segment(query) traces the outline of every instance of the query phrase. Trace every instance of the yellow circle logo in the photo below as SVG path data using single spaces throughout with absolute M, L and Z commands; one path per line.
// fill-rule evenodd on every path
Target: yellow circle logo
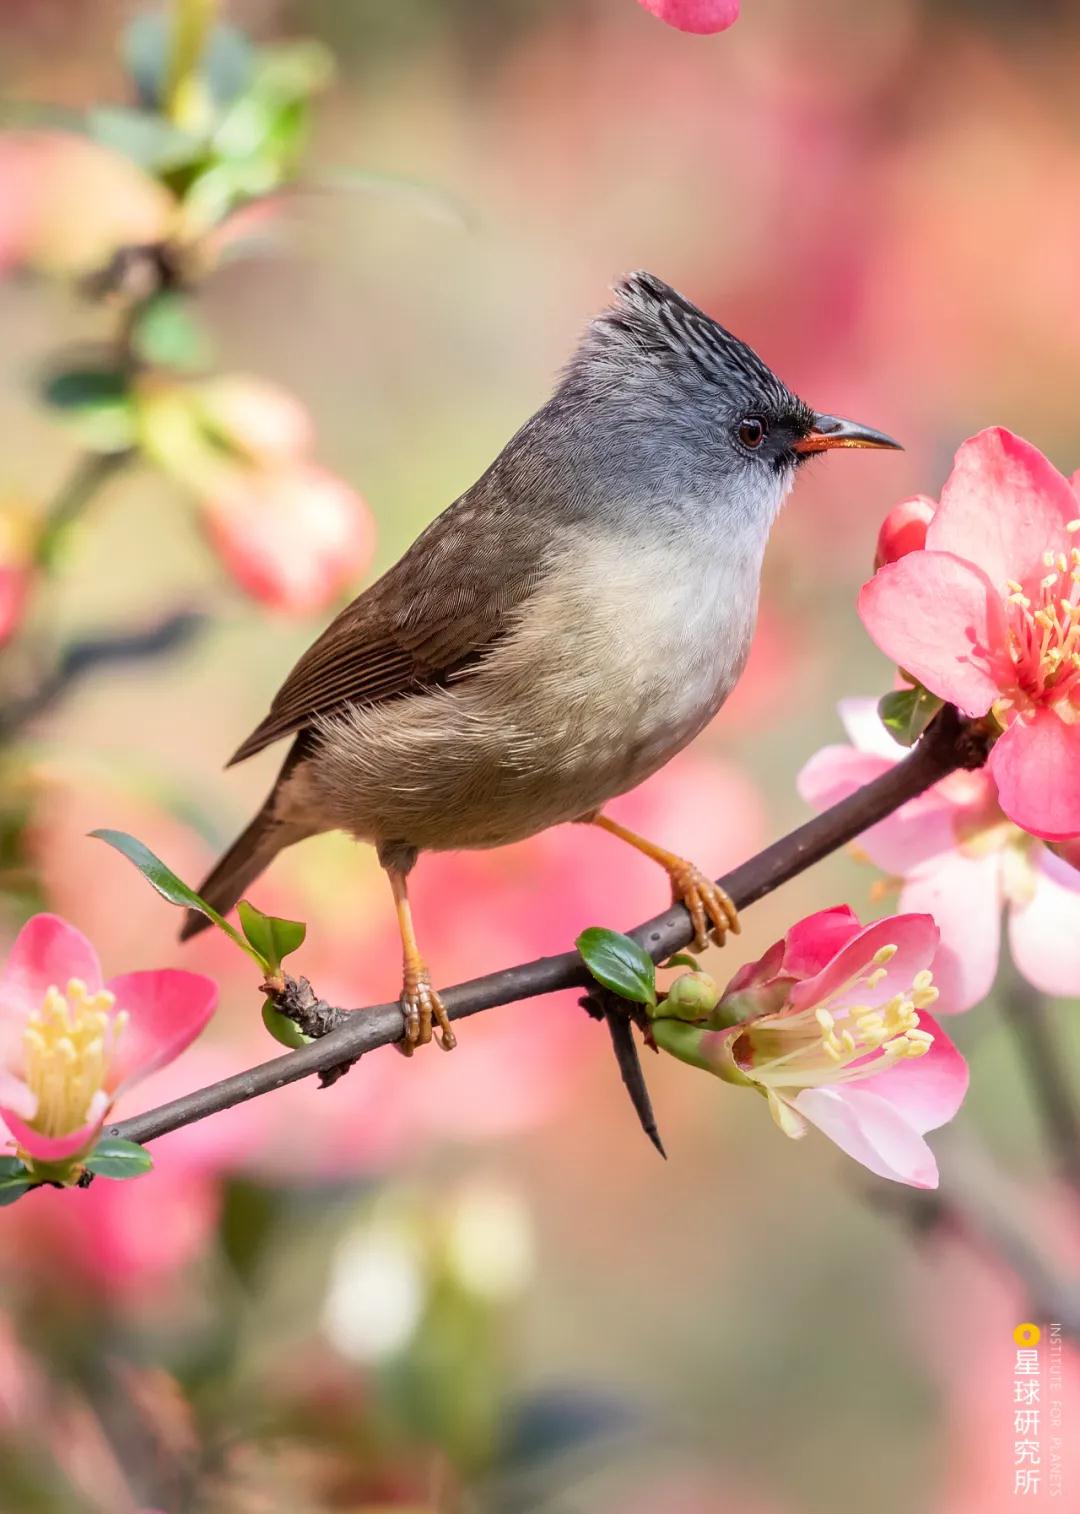
M 1018 1346 L 1031 1347 L 1036 1346 L 1041 1338 L 1041 1330 L 1035 1323 L 1026 1322 L 1020 1324 L 1014 1328 L 1013 1335 L 1014 1341 Z

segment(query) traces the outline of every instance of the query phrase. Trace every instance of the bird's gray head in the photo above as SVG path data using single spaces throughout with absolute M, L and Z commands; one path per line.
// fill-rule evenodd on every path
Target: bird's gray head
M 565 388 L 602 406 L 624 434 L 633 427 L 646 436 L 651 455 L 661 457 L 668 472 L 679 457 L 691 458 L 729 498 L 736 497 L 755 513 L 774 515 L 799 465 L 817 453 L 836 448 L 870 447 L 895 448 L 900 445 L 881 432 L 817 412 L 795 395 L 749 347 L 655 275 L 637 271 L 616 285 L 614 304 L 593 321 L 565 374 Z

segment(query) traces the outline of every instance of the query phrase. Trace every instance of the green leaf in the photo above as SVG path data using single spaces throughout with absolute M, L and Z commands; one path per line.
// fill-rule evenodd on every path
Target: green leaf
M 14 1156 L 0 1157 L 0 1207 L 13 1203 L 25 1193 L 34 1183 L 32 1176 L 20 1159 Z
M 130 108 L 108 106 L 94 108 L 88 114 L 86 120 L 87 129 L 96 140 L 129 158 L 151 173 L 166 173 L 191 163 L 205 154 L 205 144 L 199 136 L 175 125 L 156 113 Z
M 195 369 L 207 366 L 212 357 L 210 337 L 194 314 L 190 300 L 173 292 L 164 292 L 154 297 L 142 308 L 133 331 L 133 343 L 137 354 L 149 363 L 183 369 Z
M 173 20 L 166 12 L 138 15 L 128 27 L 124 37 L 123 54 L 125 67 L 135 83 L 141 103 L 154 110 L 163 103 L 168 80 L 173 40 Z M 250 81 L 254 54 L 248 39 L 237 29 L 224 25 L 215 27 L 204 50 L 199 72 L 217 103 L 226 104 L 240 94 Z
M 626 935 L 601 927 L 589 927 L 577 939 L 576 946 L 592 976 L 603 985 L 620 996 L 634 1002 L 655 1006 L 657 1002 L 654 964 L 645 949 Z
M 89 833 L 92 838 L 103 840 L 133 863 L 156 891 L 169 902 L 183 908 L 196 910 L 208 918 L 266 970 L 268 966 L 266 960 L 210 905 L 176 875 L 138 839 L 127 833 L 110 829 L 98 829 Z
M 42 387 L 42 397 L 87 448 L 105 453 L 124 451 L 134 443 L 136 432 L 135 412 L 127 379 L 122 373 L 106 369 L 73 369 L 50 376 Z
M 892 691 L 881 698 L 878 704 L 879 717 L 895 741 L 902 746 L 911 747 L 943 705 L 943 701 L 920 685 L 908 689 Z
M 295 1022 L 278 1010 L 271 999 L 267 998 L 264 1002 L 262 1010 L 262 1018 L 265 1027 L 277 1042 L 291 1049 L 297 1049 L 310 1043 L 314 1038 L 304 1033 Z
M 276 972 L 283 958 L 299 948 L 306 936 L 306 925 L 302 922 L 293 921 L 264 914 L 247 900 L 241 900 L 238 906 L 238 913 L 244 937 L 266 962 L 270 972 Z
M 83 1163 L 85 1169 L 98 1177 L 115 1180 L 125 1180 L 143 1175 L 154 1168 L 152 1158 L 145 1148 L 133 1142 L 114 1137 L 102 1137 Z

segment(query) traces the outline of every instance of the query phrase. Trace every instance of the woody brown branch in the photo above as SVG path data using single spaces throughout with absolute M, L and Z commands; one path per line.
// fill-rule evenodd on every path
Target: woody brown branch
M 911 753 L 898 765 L 717 880 L 742 910 L 838 849 L 958 768 L 982 766 L 988 751 L 987 737 L 980 723 L 964 721 L 951 706 L 943 709 Z M 403 1014 L 397 1002 L 340 1010 L 317 1000 L 310 986 L 287 979 L 281 1007 L 307 1005 L 310 1028 L 322 1032 L 312 1043 L 109 1127 L 107 1134 L 142 1143 L 306 1077 L 333 1075 L 366 1053 L 402 1039 Z M 572 951 L 500 970 L 441 992 L 450 1019 L 459 1019 L 503 1005 L 566 989 L 589 987 L 591 979 L 578 952 Z M 687 947 L 693 934 L 690 916 L 680 904 L 629 931 L 658 963 Z

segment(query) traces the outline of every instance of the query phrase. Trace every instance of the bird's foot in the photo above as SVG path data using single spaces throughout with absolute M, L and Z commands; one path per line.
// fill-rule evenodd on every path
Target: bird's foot
M 668 868 L 671 881 L 673 902 L 683 904 L 690 914 L 695 933 L 691 948 L 699 952 L 704 951 L 711 940 L 723 947 L 728 932 L 738 934 L 741 928 L 738 913 L 732 900 L 722 888 L 710 879 L 696 865 L 677 857 Z
M 404 1055 L 411 1055 L 416 1046 L 426 1044 L 433 1039 L 433 1026 L 439 1027 L 435 1038 L 443 1050 L 452 1050 L 456 1045 L 456 1038 L 441 998 L 432 985 L 427 967 L 421 964 L 413 969 L 407 969 L 399 1001 L 405 1022 L 405 1035 L 399 1046 Z

